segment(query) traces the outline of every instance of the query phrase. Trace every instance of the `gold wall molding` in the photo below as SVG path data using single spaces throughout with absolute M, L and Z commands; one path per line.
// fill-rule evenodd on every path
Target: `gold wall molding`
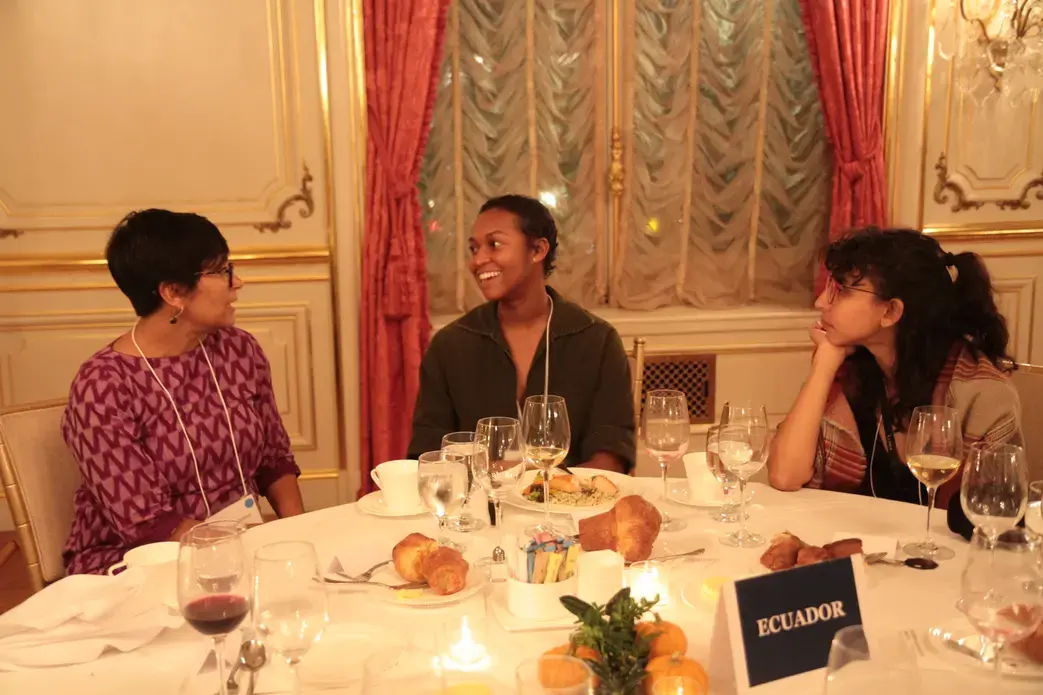
M 943 151 L 934 167 L 937 174 L 937 180 L 934 190 L 933 198 L 936 203 L 944 205 L 949 203 L 950 196 L 947 191 L 951 192 L 954 198 L 951 208 L 953 213 L 969 210 L 977 210 L 984 206 L 984 202 L 970 200 L 961 186 L 949 178 L 946 155 Z
M 274 233 L 292 227 L 292 222 L 287 219 L 287 214 L 291 206 L 298 204 L 305 206 L 297 212 L 302 219 L 310 218 L 314 212 L 315 206 L 311 186 L 313 179 L 306 163 L 303 163 L 303 173 L 300 190 L 287 198 L 280 204 L 277 210 L 275 220 L 268 222 L 257 223 L 253 226 L 262 233 L 269 232 Z
M 1036 178 L 1026 183 L 1022 190 L 1020 197 L 995 200 L 975 200 L 968 198 L 965 191 L 949 177 L 946 154 L 942 152 L 935 166 L 938 178 L 934 191 L 934 201 L 940 204 L 947 204 L 950 198 L 945 191 L 951 191 L 955 197 L 951 209 L 954 213 L 969 210 L 977 210 L 988 204 L 994 205 L 1003 210 L 1022 210 L 1029 209 L 1031 205 L 1029 201 L 1030 194 L 1035 188 L 1035 198 L 1043 202 L 1043 172 Z
M 114 290 L 118 288 L 113 281 L 105 282 L 70 284 L 12 285 L 0 285 L 0 293 L 43 292 L 49 292 L 83 290 Z M 258 276 L 246 279 L 246 284 L 268 284 L 291 283 L 320 282 L 328 282 L 332 280 L 329 274 L 310 274 L 308 275 L 271 276 Z
M 104 257 L 68 255 L 70 256 L 0 256 L 0 271 L 9 272 L 27 272 L 85 270 L 107 270 L 107 261 Z M 290 247 L 266 249 L 262 247 L 257 247 L 230 254 L 230 259 L 238 264 L 247 265 L 285 265 L 324 263 L 329 263 L 331 256 L 330 248 L 324 247 Z
M 5 228 L 0 228 L 0 239 L 9 238 L 18 238 L 24 234 L 24 230 Z
M 299 479 L 301 481 L 335 479 L 339 477 L 340 471 L 339 469 L 320 469 L 312 470 L 302 469 Z

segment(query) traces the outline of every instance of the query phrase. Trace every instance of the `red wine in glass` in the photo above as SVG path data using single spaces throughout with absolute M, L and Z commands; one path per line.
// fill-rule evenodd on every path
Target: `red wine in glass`
M 227 634 L 237 628 L 249 612 L 250 604 L 247 598 L 243 596 L 222 594 L 204 596 L 196 599 L 184 606 L 183 613 L 186 620 L 200 633 L 210 636 Z

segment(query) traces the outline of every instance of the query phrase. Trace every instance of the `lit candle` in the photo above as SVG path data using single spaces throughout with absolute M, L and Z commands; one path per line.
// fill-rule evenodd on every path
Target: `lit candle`
M 666 568 L 662 563 L 655 561 L 635 562 L 630 569 L 630 582 L 631 596 L 636 600 L 646 599 L 652 600 L 659 596 L 658 606 L 669 604 L 669 585 Z
M 467 616 L 463 616 L 459 632 L 459 639 L 449 647 L 449 655 L 452 661 L 459 666 L 468 666 L 476 664 L 486 657 L 486 648 L 474 639 Z

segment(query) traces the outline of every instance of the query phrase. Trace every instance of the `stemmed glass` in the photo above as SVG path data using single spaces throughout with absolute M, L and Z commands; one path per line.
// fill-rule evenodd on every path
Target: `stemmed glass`
M 461 550 L 460 546 L 450 540 L 446 534 L 448 518 L 456 514 L 463 507 L 468 485 L 467 465 L 462 455 L 440 450 L 435 452 L 424 452 L 418 459 L 418 490 L 422 503 L 434 516 L 438 525 L 438 541 L 441 545 Z
M 925 541 L 908 544 L 904 547 L 905 553 L 911 556 L 939 560 L 951 559 L 954 555 L 950 549 L 936 545 L 933 541 L 930 519 L 937 491 L 940 486 L 955 476 L 959 469 L 962 450 L 962 441 L 959 416 L 953 408 L 946 406 L 919 406 L 912 411 L 906 443 L 906 464 L 914 476 L 928 488 L 927 534 Z
M 543 532 L 554 534 L 559 532 L 551 521 L 549 479 L 550 471 L 565 460 L 570 447 L 571 433 L 568 414 L 564 398 L 556 395 L 539 395 L 526 398 L 522 413 L 521 428 L 525 459 L 542 472 L 544 509 L 544 518 L 540 524 L 524 529 L 527 536 Z
M 284 658 L 290 670 L 294 694 L 300 691 L 295 667 L 313 644 L 319 640 L 329 620 L 327 597 L 315 549 L 311 543 L 302 541 L 289 541 L 269 544 L 257 549 L 254 556 L 254 604 L 257 629 L 266 647 Z
M 993 542 L 999 534 L 1016 526 L 1025 512 L 1028 496 L 1027 468 L 1023 449 L 1017 445 L 983 442 L 976 442 L 971 447 L 966 459 L 962 476 L 960 496 L 963 509 L 968 519 L 976 526 L 982 529 Z
M 454 531 L 464 533 L 478 531 L 486 527 L 486 523 L 473 515 L 468 506 L 474 488 L 473 469 L 473 460 L 477 452 L 476 432 L 455 432 L 444 435 L 441 442 L 442 451 L 463 455 L 468 472 L 468 486 L 462 511 L 458 516 L 448 519 L 448 526 Z
M 507 493 L 524 470 L 524 465 L 522 460 L 521 425 L 517 419 L 508 417 L 490 417 L 479 420 L 476 427 L 476 452 L 472 464 L 474 477 L 493 502 L 495 511 L 495 525 L 502 529 L 502 502 Z
M 219 678 L 219 695 L 226 695 L 225 664 L 223 645 L 226 636 L 240 625 L 250 610 L 249 580 L 245 552 L 241 539 L 242 528 L 238 522 L 216 521 L 198 525 L 185 533 L 180 542 L 178 558 L 178 599 L 181 612 L 188 623 L 199 632 L 213 638 Z
M 733 493 L 739 482 L 738 478 L 725 467 L 719 456 L 719 435 L 721 427 L 716 425 L 708 427 L 706 437 L 706 449 L 707 465 L 713 476 L 722 484 L 723 502 L 720 508 L 709 512 L 709 516 L 711 520 L 723 523 L 734 523 L 738 521 L 738 512 L 737 505 L 730 501 Z
M 740 530 L 722 537 L 719 541 L 727 546 L 744 548 L 762 545 L 765 541 L 763 536 L 747 531 L 745 505 L 746 501 L 745 488 L 749 479 L 763 468 L 767 460 L 771 437 L 766 425 L 753 421 L 748 421 L 742 424 L 730 424 L 722 427 L 719 434 L 719 452 L 722 463 L 739 478 L 739 512 Z
M 994 542 L 981 528 L 976 528 L 971 537 L 967 564 L 962 575 L 960 609 L 981 636 L 983 645 L 983 661 L 992 661 L 997 678 L 1001 675 L 1000 661 L 1001 651 L 1007 644 L 1021 640 L 1034 633 L 1043 620 L 1043 601 L 1037 560 L 1041 539 L 1020 527 L 1003 532 Z
M 522 662 L 516 669 L 515 674 L 516 695 L 588 695 L 594 692 L 594 675 L 590 667 L 582 660 L 568 655 L 545 655 Z
M 882 655 L 876 645 L 871 653 L 862 625 L 854 625 L 838 629 L 831 643 L 825 673 L 826 673 L 824 695 L 840 695 L 887 692 L 893 695 L 911 695 L 920 691 L 920 680 L 915 661 L 909 653 L 893 649 Z
M 1043 480 L 1039 480 L 1031 482 L 1029 486 L 1028 504 L 1025 515 L 1025 526 L 1043 539 Z
M 647 393 L 644 407 L 642 427 L 646 450 L 660 464 L 662 481 L 662 501 L 660 508 L 662 519 L 661 531 L 665 532 L 682 530 L 688 525 L 684 520 L 672 518 L 665 510 L 668 494 L 667 472 L 669 463 L 680 459 L 687 450 L 689 442 L 690 422 L 685 393 L 675 390 L 654 390 Z

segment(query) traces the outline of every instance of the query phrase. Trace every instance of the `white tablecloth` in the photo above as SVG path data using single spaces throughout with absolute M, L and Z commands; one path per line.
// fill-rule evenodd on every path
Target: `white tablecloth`
M 210 695 L 215 691 L 216 675 L 211 669 L 197 674 L 200 637 L 188 627 L 166 633 L 151 645 L 134 653 L 106 655 L 94 663 L 80 666 L 0 674 L 0 693 L 183 693 L 187 695 Z M 434 648 L 442 625 L 467 613 L 474 620 L 484 619 L 491 656 L 490 673 L 509 686 L 517 663 L 567 641 L 568 630 L 509 633 L 501 628 L 488 604 L 491 599 L 488 592 L 448 608 L 424 609 L 395 606 L 379 600 L 382 589 L 332 586 L 330 603 L 332 624 L 369 623 L 389 628 L 420 647 Z M 749 511 L 749 527 L 767 537 L 786 529 L 815 544 L 830 542 L 835 532 L 891 537 L 906 542 L 923 536 L 926 511 L 922 507 L 858 496 L 810 490 L 782 493 L 758 484 Z M 956 558 L 931 571 L 885 566 L 866 567 L 869 589 L 863 609 L 873 615 L 875 629 L 889 636 L 908 629 L 923 633 L 928 627 L 958 623 L 961 617 L 955 607 L 967 543 L 945 529 L 944 512 L 933 516 L 936 539 L 956 551 Z M 654 554 L 706 547 L 703 558 L 672 565 L 673 601 L 661 614 L 682 626 L 690 639 L 689 654 L 708 667 L 714 611 L 710 605 L 689 606 L 680 598 L 685 587 L 707 576 L 721 575 L 739 578 L 755 573 L 763 549 L 737 550 L 720 545 L 717 537 L 736 528 L 710 521 L 705 510 L 671 504 L 668 511 L 689 521 L 686 531 L 661 535 Z M 246 534 L 248 550 L 273 541 L 303 539 L 313 541 L 324 566 L 336 555 L 347 563 L 349 571 L 359 571 L 389 556 L 391 546 L 412 530 L 435 535 L 435 524 L 431 518 L 385 519 L 366 515 L 350 504 L 269 523 Z M 989 677 L 939 659 L 925 668 L 938 667 L 925 678 L 929 693 L 1041 692 L 1041 682 L 1007 679 L 1000 684 Z M 466 535 L 468 559 L 488 557 L 501 533 L 518 530 L 540 516 L 506 507 L 504 528 Z M 787 680 L 782 691 L 795 693 L 822 692 L 821 672 Z M 259 678 L 259 694 L 279 680 L 278 669 L 267 675 L 267 666 Z M 635 483 L 651 499 L 657 499 L 657 481 L 639 478 Z M 503 583 L 492 583 L 489 592 L 503 592 Z M 346 680 L 360 677 L 360 672 L 344 673 Z M 474 508 L 484 518 L 484 502 Z

